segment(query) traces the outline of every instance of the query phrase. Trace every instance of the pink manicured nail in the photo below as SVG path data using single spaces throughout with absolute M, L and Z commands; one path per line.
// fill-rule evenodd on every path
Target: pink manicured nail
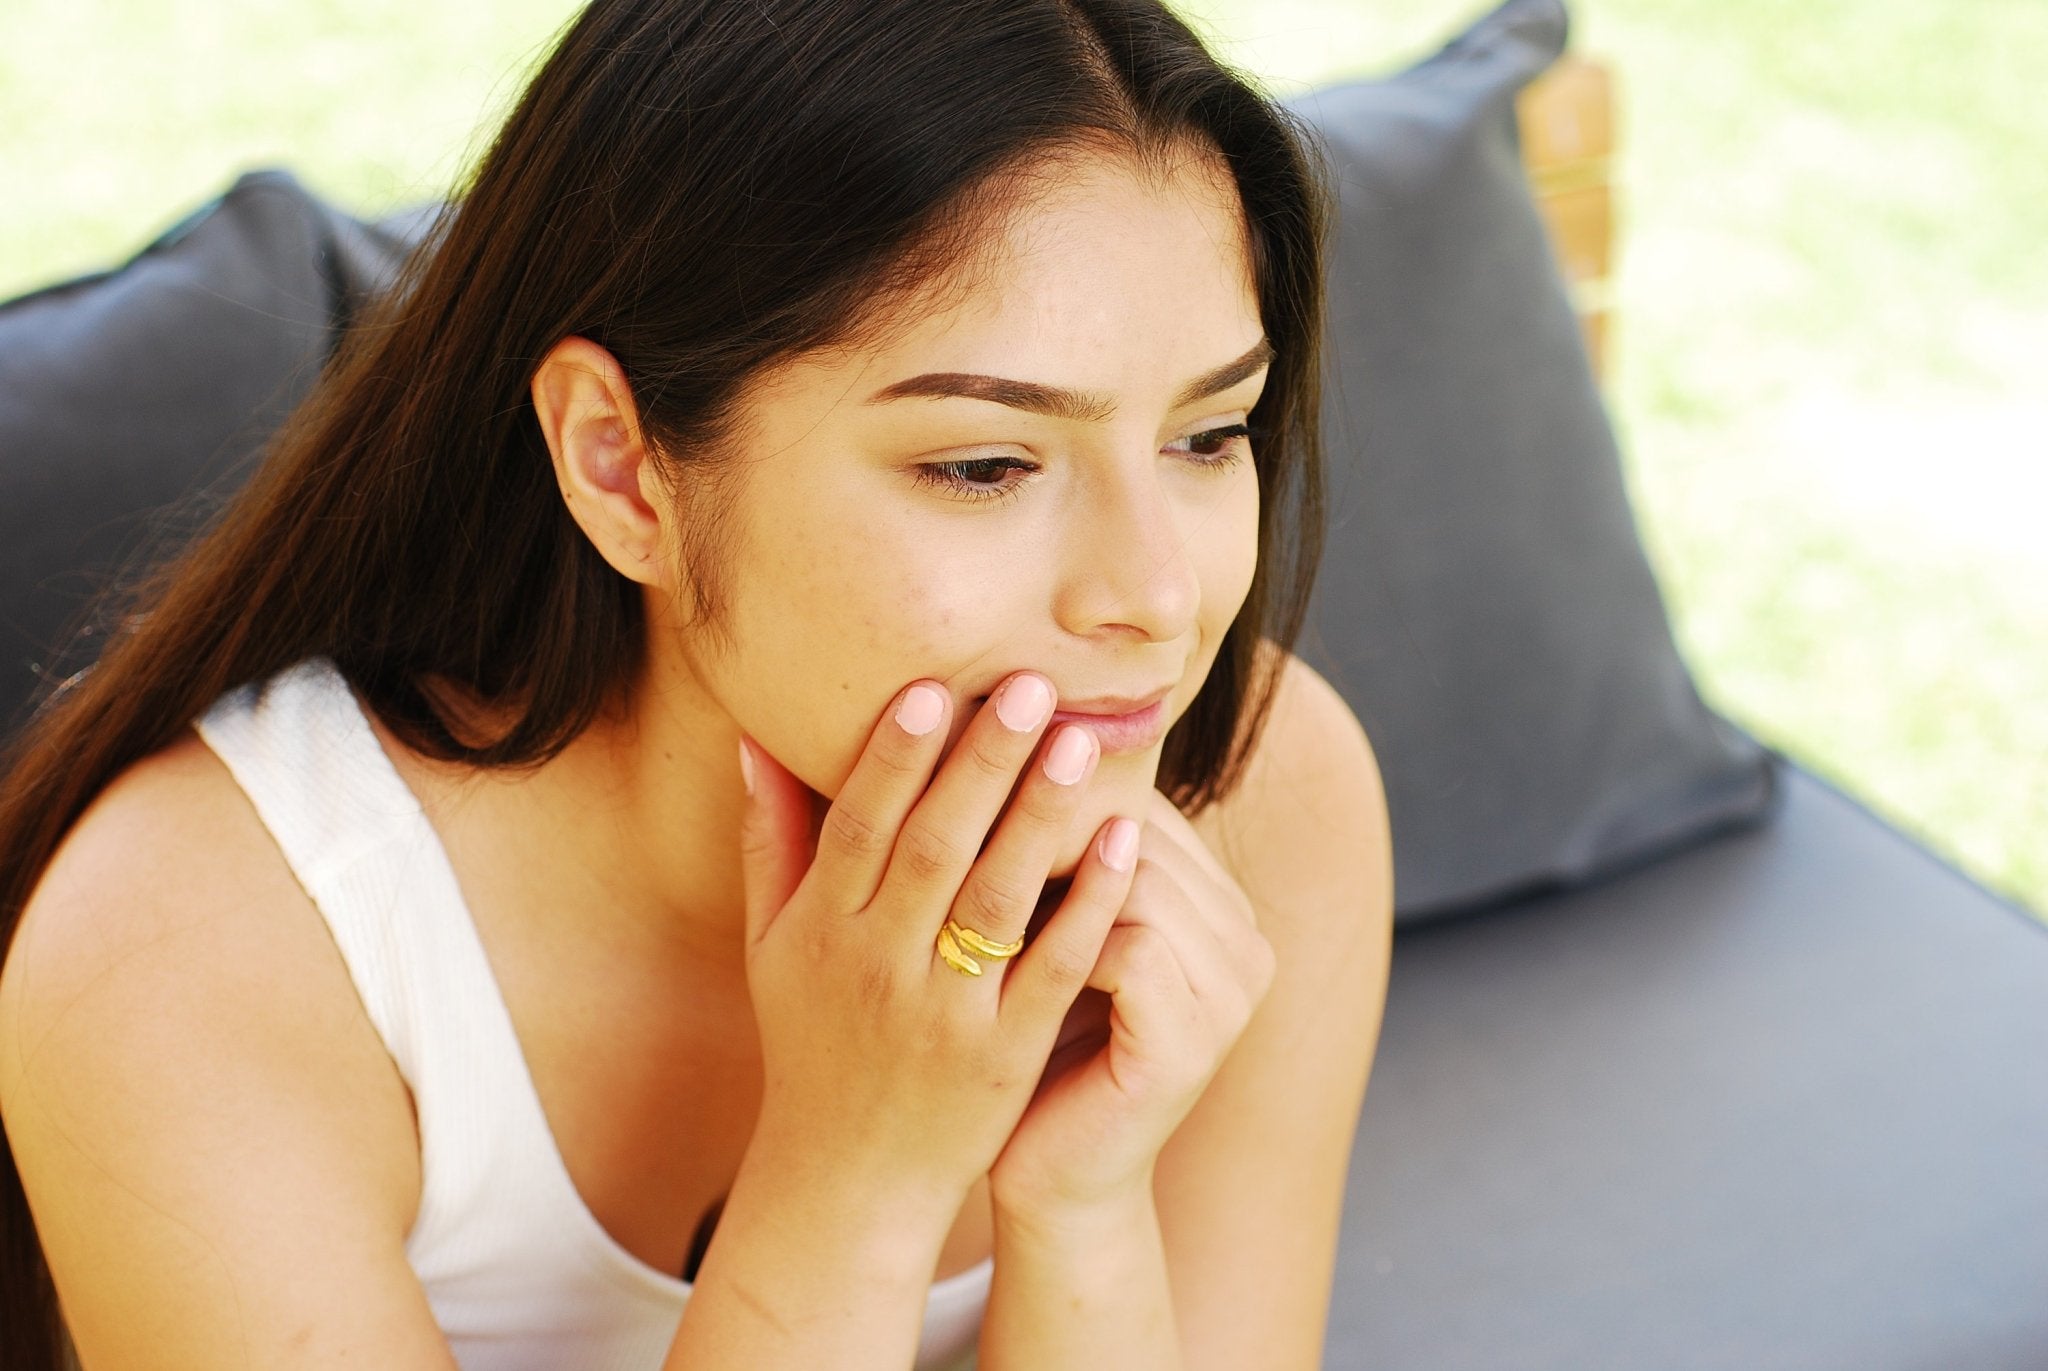
M 926 686 L 918 685 L 912 687 L 906 692 L 895 713 L 895 720 L 905 732 L 914 736 L 922 736 L 930 732 L 937 724 L 942 716 L 944 703 L 939 693 Z
M 1004 687 L 996 703 L 998 718 L 1013 731 L 1028 732 L 1044 720 L 1050 711 L 1052 702 L 1050 690 L 1043 680 L 1035 676 L 1025 675 L 1014 679 Z
M 1047 775 L 1058 784 L 1071 785 L 1078 781 L 1086 769 L 1093 749 L 1093 741 L 1087 729 L 1069 724 L 1060 730 L 1046 756 L 1044 766 Z
M 1115 871 L 1126 872 L 1130 870 L 1135 854 L 1139 837 L 1138 827 L 1135 821 L 1126 817 L 1121 817 L 1113 822 L 1102 843 L 1102 854 L 1105 864 Z

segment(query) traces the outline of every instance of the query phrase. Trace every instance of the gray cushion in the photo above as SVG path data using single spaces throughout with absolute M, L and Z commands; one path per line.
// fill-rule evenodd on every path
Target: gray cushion
M 1330 277 L 1325 403 L 1332 481 L 1329 544 L 1301 654 L 1345 695 L 1376 745 L 1387 787 L 1395 851 L 1397 915 L 1404 922 L 1607 875 L 1770 811 L 1773 755 L 1703 704 L 1675 647 L 1657 587 L 1637 536 L 1614 437 L 1520 160 L 1512 101 L 1564 48 L 1568 17 L 1557 0 L 1508 0 L 1427 60 L 1392 77 L 1333 85 L 1288 101 L 1324 138 L 1342 199 Z
M 2048 927 L 1975 884 L 1808 771 L 1785 768 L 1783 809 L 1772 826 L 1725 836 L 1609 883 L 1399 932 L 1384 1025 L 1351 1162 L 1326 1366 L 1441 1371 L 1752 1371 L 1757 1367 L 1815 1371 L 2038 1371 L 2048 1360 Z
M 336 331 L 368 292 L 384 284 L 427 221 L 403 214 L 386 224 L 362 224 L 323 205 L 285 171 L 243 174 L 227 191 L 193 210 L 122 267 L 54 285 L 0 305 L 0 740 L 22 721 L 37 685 L 88 665 L 108 624 L 66 644 L 92 594 L 159 535 L 173 540 L 193 530 L 208 510 L 202 501 L 169 518 L 167 506 L 219 481 L 220 494 L 247 475 L 250 460 L 315 378 Z

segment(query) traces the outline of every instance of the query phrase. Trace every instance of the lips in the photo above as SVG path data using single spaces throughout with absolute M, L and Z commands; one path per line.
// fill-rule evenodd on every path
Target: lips
M 1103 755 L 1142 751 L 1154 745 L 1162 738 L 1166 728 L 1165 703 L 1163 698 L 1141 709 L 1121 714 L 1104 714 L 1055 711 L 1048 728 L 1068 721 L 1095 733 Z
M 1172 691 L 1173 683 L 1169 683 L 1141 696 L 1100 696 L 1088 699 L 1061 700 L 1067 707 L 1066 712 L 1078 715 L 1091 715 L 1105 717 L 1114 717 L 1138 713 L 1153 704 L 1164 700 Z
M 1104 696 L 1081 702 L 1086 708 L 1056 710 L 1047 726 L 1048 734 L 1063 721 L 1079 725 L 1094 733 L 1104 755 L 1142 751 L 1154 745 L 1163 737 L 1167 725 L 1166 702 L 1173 688 L 1170 684 L 1146 696 L 1130 698 Z M 985 695 L 975 698 L 977 707 L 991 698 Z

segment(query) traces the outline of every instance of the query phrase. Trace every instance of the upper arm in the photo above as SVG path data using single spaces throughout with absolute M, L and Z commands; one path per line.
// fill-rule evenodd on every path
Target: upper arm
M 1276 960 L 1272 985 L 1200 1100 L 1161 1152 L 1155 1172 L 1155 1194 L 1188 1371 L 1312 1371 L 1320 1365 L 1349 1157 L 1379 1032 L 1391 947 L 1393 883 L 1390 834 L 1381 777 L 1367 737 L 1341 695 L 1291 655 L 1263 735 L 1239 790 L 1196 825 L 1248 896 Z
M 83 1371 L 363 1366 L 449 1371 L 456 1365 L 402 1248 L 417 1198 L 417 1148 L 402 1081 L 378 1042 L 325 928 L 224 769 L 193 734 L 120 776 L 73 827 L 31 897 L 0 975 L 0 1112 Z

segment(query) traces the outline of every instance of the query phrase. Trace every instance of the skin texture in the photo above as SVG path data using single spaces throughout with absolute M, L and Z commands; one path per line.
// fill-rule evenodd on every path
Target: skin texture
M 603 717 L 534 777 L 464 777 L 465 802 L 489 806 L 508 857 L 536 843 L 577 856 L 520 897 L 533 919 L 575 920 L 579 937 L 608 934 L 651 961 L 742 977 L 745 898 L 736 846 L 743 792 L 736 757 L 741 731 L 826 802 L 839 791 L 878 718 L 907 683 L 926 678 L 950 689 L 948 750 L 989 693 L 1020 668 L 1043 674 L 1062 699 L 1142 694 L 1172 682 L 1166 715 L 1178 719 L 1195 696 L 1254 576 L 1259 495 L 1248 438 L 1228 439 L 1240 461 L 1205 467 L 1220 445 L 1189 437 L 1246 420 L 1267 372 L 1176 411 L 1171 401 L 1190 380 L 1242 355 L 1263 337 L 1238 203 L 1226 172 L 1191 155 L 1163 179 L 1104 156 L 1068 168 L 1008 222 L 991 264 L 876 349 L 787 363 L 750 389 L 729 518 L 735 520 L 728 652 L 688 620 L 677 507 L 643 446 L 631 391 L 611 354 L 585 338 L 563 339 L 540 365 L 531 389 L 568 508 L 610 564 L 643 585 L 651 628 L 649 667 L 622 715 Z M 973 398 L 866 400 L 888 384 L 925 372 L 971 372 L 1087 390 L 1114 400 L 1109 419 L 1059 419 Z M 1102 758 L 1049 877 L 1069 876 L 1089 840 L 1114 816 L 1152 813 L 1159 747 Z M 1015 457 L 1039 469 L 979 468 L 967 478 L 980 486 L 1015 486 L 1014 499 L 979 499 L 917 480 L 920 463 Z

